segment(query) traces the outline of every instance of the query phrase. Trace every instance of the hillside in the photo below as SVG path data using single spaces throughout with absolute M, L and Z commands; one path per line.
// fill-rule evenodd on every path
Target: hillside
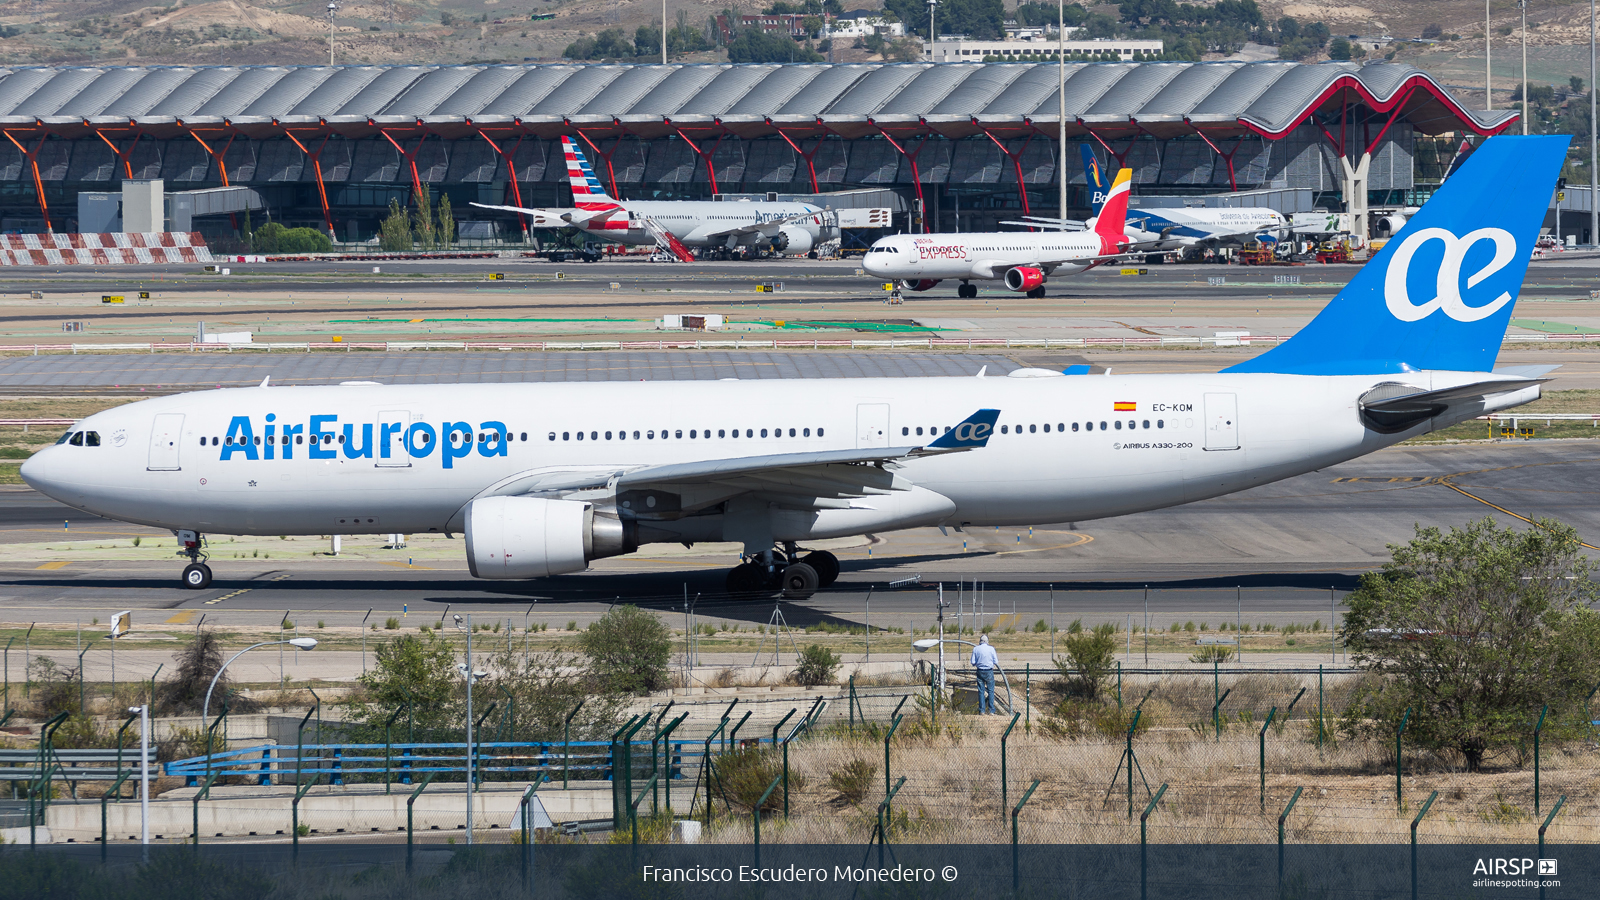
M 328 60 L 328 27 L 324 4 L 315 0 L 219 0 L 158 6 L 135 0 L 14 0 L 0 4 L 0 64 L 317 64 Z M 638 26 L 659 22 L 661 6 L 648 0 L 346 0 L 335 19 L 334 48 L 336 62 L 377 64 L 554 61 L 578 37 L 617 26 L 630 37 Z M 1413 40 L 1436 30 L 1443 38 L 1435 43 L 1402 43 L 1378 52 L 1432 71 L 1448 83 L 1481 94 L 1484 46 L 1481 7 L 1449 0 L 1366 0 L 1360 6 L 1305 0 L 1261 0 L 1262 13 L 1270 23 L 1287 14 L 1304 22 L 1323 21 L 1334 35 L 1382 35 Z M 1530 77 L 1537 83 L 1565 85 L 1570 74 L 1587 79 L 1588 5 L 1579 2 L 1555 2 L 1530 11 Z M 1493 0 L 1497 88 L 1508 90 L 1519 75 L 1518 12 L 1513 0 Z M 731 4 L 704 0 L 668 0 L 669 17 L 698 28 Z M 711 62 L 727 58 L 721 49 L 678 56 L 675 61 Z M 864 50 L 835 49 L 837 62 L 870 59 Z M 1091 11 L 1116 16 L 1117 6 L 1095 6 Z M 854 0 L 846 8 L 875 6 L 874 0 Z M 747 3 L 738 12 L 757 13 L 763 4 Z M 529 21 L 534 14 L 555 16 L 551 20 Z

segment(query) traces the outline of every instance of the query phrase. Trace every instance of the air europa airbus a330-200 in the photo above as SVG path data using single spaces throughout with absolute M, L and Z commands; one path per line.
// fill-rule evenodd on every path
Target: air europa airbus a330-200
M 1078 521 L 1165 507 L 1234 492 L 1349 460 L 1437 428 L 1536 399 L 1548 366 L 1492 370 L 1568 141 L 1564 136 L 1491 137 L 1372 261 L 1298 335 L 1268 352 L 1217 374 L 1102 376 L 1024 369 L 999 377 L 821 379 L 792 384 L 752 381 L 274 387 L 206 391 L 144 401 L 90 416 L 21 467 L 26 483 L 76 509 L 177 531 L 192 558 L 182 580 L 194 589 L 209 585 L 202 534 L 464 533 L 469 569 L 480 578 L 523 579 L 572 572 L 651 542 L 737 541 L 744 559 L 728 576 L 729 591 L 807 596 L 839 575 L 835 557 L 804 545 L 818 539 L 927 526 L 1010 525 Z

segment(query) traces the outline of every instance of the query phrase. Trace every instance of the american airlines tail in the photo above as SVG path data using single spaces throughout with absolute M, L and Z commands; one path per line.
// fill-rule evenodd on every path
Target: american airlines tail
M 1547 210 L 1552 185 L 1565 159 L 1569 138 L 1565 136 L 1496 137 L 1486 141 L 1324 309 L 1288 342 L 1225 371 L 1306 375 L 1386 374 L 1428 370 L 1487 372 L 1493 367 Z
M 575 207 L 587 211 L 607 211 L 621 208 L 620 204 L 606 193 L 585 156 L 570 137 L 563 136 L 562 145 Z

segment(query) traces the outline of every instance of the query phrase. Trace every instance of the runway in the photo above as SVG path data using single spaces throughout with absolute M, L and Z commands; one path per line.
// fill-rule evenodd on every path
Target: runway
M 1415 525 L 1458 526 L 1486 515 L 1526 528 L 1515 516 L 1554 518 L 1574 526 L 1585 541 L 1600 545 L 1600 448 L 1588 440 L 1400 447 L 1328 469 L 1223 498 L 1114 519 L 1027 529 L 980 529 L 964 534 L 925 529 L 889 534 L 839 552 L 844 571 L 838 584 L 803 603 L 780 604 L 789 624 L 862 623 L 870 612 L 874 624 L 926 628 L 933 619 L 938 584 L 952 603 L 971 601 L 977 583 L 986 615 L 1016 612 L 1023 627 L 1052 613 L 1057 623 L 1142 620 L 1146 585 L 1152 627 L 1193 620 L 1296 623 L 1329 622 L 1331 603 L 1388 559 L 1387 544 L 1408 541 Z M 161 533 L 76 514 L 29 490 L 0 492 L 0 620 L 70 624 L 133 608 L 139 621 L 153 627 L 193 625 L 201 614 L 211 623 L 269 627 L 286 616 L 357 626 L 370 608 L 375 621 L 405 613 L 407 622 L 439 616 L 446 609 L 487 619 L 586 624 L 619 600 L 681 616 L 684 597 L 697 597 L 697 614 L 750 625 L 768 621 L 773 601 L 730 601 L 720 593 L 731 550 L 695 553 L 653 545 L 637 555 L 599 561 L 588 573 L 538 581 L 497 584 L 470 579 L 460 541 L 391 551 L 347 538 L 352 558 L 334 559 L 270 540 L 231 551 L 224 538 L 213 538 L 214 586 L 194 593 L 176 585 L 181 561 L 152 545 Z M 44 546 L 63 546 L 62 520 L 70 522 L 75 550 L 47 551 Z M 273 558 L 251 558 L 249 547 L 265 548 Z M 893 588 L 889 584 L 915 576 L 921 584 Z M 132 535 L 142 535 L 147 547 L 129 548 Z

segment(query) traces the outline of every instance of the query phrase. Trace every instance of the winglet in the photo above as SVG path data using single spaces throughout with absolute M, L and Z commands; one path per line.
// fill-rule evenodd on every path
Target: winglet
M 1000 413 L 998 409 L 980 409 L 927 445 L 927 449 L 948 450 L 973 449 L 984 447 L 994 431 L 994 426 Z
M 270 380 L 270 375 L 266 375 L 263 379 L 259 387 L 264 388 L 268 388 Z

